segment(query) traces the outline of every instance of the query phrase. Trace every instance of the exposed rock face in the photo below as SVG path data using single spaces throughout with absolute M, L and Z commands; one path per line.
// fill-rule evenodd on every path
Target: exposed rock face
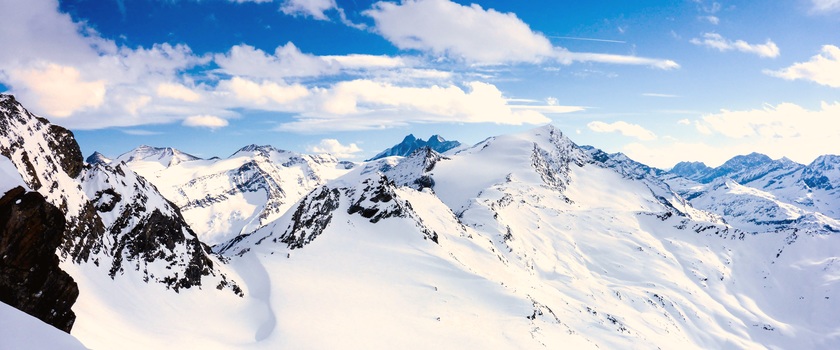
M 410 155 L 420 148 L 427 147 L 439 153 L 443 153 L 452 149 L 459 147 L 461 143 L 457 141 L 448 141 L 437 135 L 431 136 L 428 141 L 418 139 L 412 134 L 405 136 L 402 142 L 385 150 L 368 160 L 370 161 L 392 156 L 401 156 L 405 157 Z
M 36 192 L 26 192 L 22 187 L 16 187 L 0 198 L 0 300 L 66 332 L 70 332 L 76 317 L 71 308 L 79 294 L 78 288 L 72 277 L 59 268 L 59 260 L 55 252 L 61 242 L 65 229 L 64 215 L 54 206 L 46 202 L 43 196 Z
M 66 223 L 64 233 L 55 235 L 61 244 L 59 248 L 60 259 L 78 264 L 92 264 L 111 268 L 106 270 L 113 279 L 120 275 L 160 283 L 173 290 L 205 285 L 228 287 L 239 295 L 238 287 L 215 268 L 209 248 L 200 241 L 186 223 L 177 207 L 163 197 L 153 185 L 129 169 L 104 164 L 86 165 L 72 133 L 30 113 L 10 95 L 0 94 L 0 154 L 10 159 L 27 185 L 42 195 L 47 202 L 58 208 Z

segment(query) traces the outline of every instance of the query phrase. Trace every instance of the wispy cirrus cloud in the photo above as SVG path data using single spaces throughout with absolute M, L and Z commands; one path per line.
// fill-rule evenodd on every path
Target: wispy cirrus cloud
M 836 88 L 840 87 L 840 47 L 832 45 L 826 45 L 822 47 L 820 54 L 813 56 L 809 61 L 796 63 L 789 67 L 784 68 L 780 70 L 765 70 L 764 74 L 788 80 L 808 80 L 819 84 Z
M 812 7 L 811 10 L 814 13 L 825 14 L 832 13 L 840 11 L 840 0 L 811 0 Z
M 706 47 L 716 49 L 722 52 L 731 51 L 736 51 L 754 54 L 764 58 L 774 58 L 780 56 L 780 51 L 778 47 L 773 41 L 769 39 L 763 44 L 751 44 L 741 40 L 730 40 L 717 33 L 704 33 L 702 39 L 698 38 L 694 38 L 689 41 L 693 44 Z

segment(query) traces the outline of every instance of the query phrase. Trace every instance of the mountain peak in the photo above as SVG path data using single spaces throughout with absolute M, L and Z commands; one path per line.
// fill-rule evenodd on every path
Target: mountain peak
M 457 141 L 448 141 L 439 135 L 433 135 L 426 141 L 416 138 L 413 134 L 409 134 L 404 138 L 402 142 L 387 149 L 368 160 L 369 161 L 391 156 L 401 156 L 405 157 L 410 155 L 415 151 L 424 147 L 428 147 L 439 153 L 443 153 L 461 145 L 461 143 Z
M 103 165 L 107 165 L 111 163 L 112 161 L 111 159 L 105 156 L 97 151 L 95 151 L 95 152 L 88 157 L 87 157 L 85 161 L 89 164 L 94 165 L 100 164 Z
M 187 161 L 199 160 L 200 158 L 170 147 L 155 147 L 147 145 L 142 145 L 117 157 L 115 160 L 119 162 L 123 162 L 127 163 L 135 161 L 143 161 L 158 162 L 164 166 L 168 166 L 178 164 Z
M 289 153 L 289 151 L 279 149 L 271 145 L 261 145 L 251 144 L 241 148 L 232 154 L 229 158 L 236 156 L 241 153 L 252 153 L 261 154 L 267 156 L 273 152 L 276 153 Z

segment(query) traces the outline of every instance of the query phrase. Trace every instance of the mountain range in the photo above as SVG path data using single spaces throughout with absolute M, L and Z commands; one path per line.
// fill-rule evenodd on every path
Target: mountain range
M 19 231 L 45 240 L 25 247 L 44 246 L 34 259 L 15 259 L 21 266 L 0 265 L 0 287 L 24 297 L 2 301 L 26 313 L 47 289 L 70 295 L 74 288 L 57 283 L 15 284 L 15 270 L 31 269 L 58 276 L 63 270 L 79 290 L 77 300 L 49 298 L 72 309 L 74 322 L 39 318 L 70 333 L 71 339 L 33 323 L 30 333 L 0 329 L 0 338 L 21 345 L 33 333 L 58 343 L 98 348 L 594 348 L 837 348 L 840 344 L 838 280 L 840 158 L 826 155 L 807 165 L 756 154 L 736 157 L 717 168 L 682 162 L 669 171 L 649 167 L 623 155 L 576 144 L 551 124 L 517 134 L 494 136 L 472 146 L 453 146 L 444 150 L 412 136 L 369 161 L 351 164 L 327 155 L 303 155 L 266 146 L 248 145 L 226 158 L 201 159 L 171 148 L 142 146 L 110 160 L 94 153 L 85 163 L 71 132 L 30 114 L 8 94 L 0 100 L 0 191 L 0 243 L 20 242 Z M 11 320 L 34 323 L 14 311 L 0 309 Z M 54 221 L 38 220 L 40 211 L 53 213 Z

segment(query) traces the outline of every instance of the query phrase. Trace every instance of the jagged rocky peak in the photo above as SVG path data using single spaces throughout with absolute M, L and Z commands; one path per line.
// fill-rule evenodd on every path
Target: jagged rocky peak
M 669 172 L 696 181 L 702 179 L 710 173 L 714 171 L 714 168 L 708 167 L 705 163 L 697 161 L 695 162 L 688 161 L 684 161 L 676 164 Z
M 803 169 L 802 176 L 802 180 L 809 188 L 814 189 L 832 190 L 840 186 L 840 156 L 836 155 L 821 155 Z
M 420 190 L 424 188 L 434 189 L 435 182 L 431 173 L 435 166 L 439 161 L 449 159 L 428 146 L 424 146 L 416 150 L 408 156 L 401 160 L 395 166 L 389 167 L 380 167 L 379 170 L 383 172 L 386 176 L 400 186 L 408 186 Z
M 165 166 L 170 166 L 182 163 L 182 162 L 198 160 L 202 158 L 200 158 L 170 147 L 154 147 L 146 145 L 142 145 L 134 149 L 117 157 L 115 161 L 128 163 L 142 161 L 153 162 L 157 162 Z
M 178 209 L 158 192 L 156 188 L 135 173 L 120 165 L 113 167 L 85 167 L 79 146 L 70 132 L 28 112 L 11 97 L 4 97 L 0 103 L 0 153 L 7 158 L 29 187 L 38 192 L 63 215 L 66 225 L 59 250 L 63 262 L 83 265 L 113 278 L 125 274 L 128 279 L 141 279 L 147 282 L 158 282 L 173 290 L 211 284 L 234 289 L 235 285 L 215 269 L 208 248 L 200 242 L 186 224 Z M 189 160 L 194 157 L 173 149 L 142 147 L 137 149 L 134 155 L 154 157 L 166 153 L 171 159 Z
M 367 161 L 375 160 L 391 156 L 408 156 L 418 149 L 424 147 L 428 147 L 439 153 L 443 153 L 460 146 L 462 144 L 457 141 L 448 141 L 438 135 L 433 135 L 426 141 L 416 138 L 413 134 L 409 134 L 404 138 L 402 142 L 387 149 Z
M 251 144 L 241 148 L 232 154 L 229 158 L 232 158 L 240 156 L 244 154 L 262 155 L 268 157 L 272 153 L 291 153 L 288 151 L 282 150 L 270 145 L 261 145 Z
M 112 159 L 108 158 L 96 150 L 94 153 L 87 157 L 85 161 L 89 164 L 94 165 L 107 165 L 111 163 Z

